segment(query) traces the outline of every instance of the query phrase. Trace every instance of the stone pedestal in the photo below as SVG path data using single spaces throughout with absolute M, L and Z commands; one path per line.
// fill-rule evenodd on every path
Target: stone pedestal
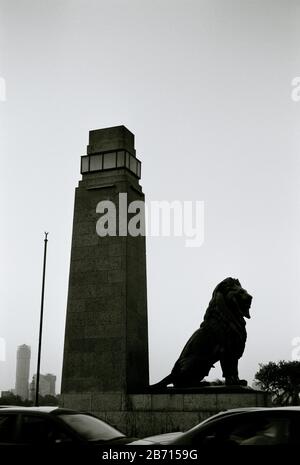
M 180 392 L 170 389 L 170 393 L 140 394 L 134 394 L 128 395 L 120 393 L 87 393 L 80 395 L 63 395 L 61 399 L 61 406 L 89 411 L 119 428 L 126 434 L 131 436 L 144 437 L 172 431 L 181 431 L 191 428 L 204 419 L 221 411 L 233 408 L 250 407 L 264 407 L 272 405 L 270 398 L 266 393 L 246 388 L 240 388 L 231 390 L 221 387 L 193 390 L 187 390 Z

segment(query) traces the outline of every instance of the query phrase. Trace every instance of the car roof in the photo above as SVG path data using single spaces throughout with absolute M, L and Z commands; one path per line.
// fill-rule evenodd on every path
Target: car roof
M 9 406 L 1 408 L 1 412 L 21 412 L 38 413 L 42 413 L 61 414 L 66 413 L 73 414 L 78 413 L 82 413 L 84 412 L 79 412 L 74 410 L 62 408 L 60 408 L 56 406 L 46 406 L 36 407 L 32 406 L 28 407 L 24 406 Z
M 198 429 L 201 426 L 217 420 L 222 417 L 228 417 L 240 414 L 259 412 L 265 412 L 286 411 L 290 412 L 295 411 L 300 411 L 300 406 L 285 406 L 283 407 L 251 407 L 237 408 L 225 410 L 211 416 L 203 420 L 199 423 L 190 429 L 186 431 L 186 432 Z
M 238 413 L 256 411 L 267 411 L 265 412 L 271 411 L 275 411 L 279 410 L 286 411 L 300 411 L 300 406 L 273 406 L 271 407 L 243 407 L 239 408 L 229 409 L 219 413 Z

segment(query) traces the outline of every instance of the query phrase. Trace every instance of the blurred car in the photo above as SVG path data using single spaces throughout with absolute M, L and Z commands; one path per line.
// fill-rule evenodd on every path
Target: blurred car
M 172 446 L 188 446 L 198 448 L 207 447 L 238 446 L 242 445 L 277 446 L 300 446 L 300 407 L 283 407 L 273 408 L 254 408 L 232 409 L 213 416 L 203 421 L 190 430 L 183 432 L 168 433 L 149 437 L 133 442 L 132 445 L 149 445 L 160 444 Z
M 71 449 L 74 446 L 81 446 L 85 447 L 116 444 L 119 445 L 126 444 L 136 439 L 125 436 L 122 432 L 100 419 L 90 414 L 51 406 L 53 407 L 13 407 L 0 409 L 0 446 L 14 447 L 19 446 L 23 448 L 27 446 L 63 448 Z

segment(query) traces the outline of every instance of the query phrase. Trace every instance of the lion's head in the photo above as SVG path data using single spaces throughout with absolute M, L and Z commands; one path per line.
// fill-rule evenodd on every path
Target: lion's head
M 223 280 L 222 282 L 218 284 L 213 293 L 213 299 L 216 299 L 220 300 L 220 298 L 224 299 L 227 306 L 239 313 L 243 317 L 250 319 L 250 315 L 249 311 L 251 306 L 252 301 L 252 297 L 241 285 L 238 279 L 235 279 L 230 277 Z

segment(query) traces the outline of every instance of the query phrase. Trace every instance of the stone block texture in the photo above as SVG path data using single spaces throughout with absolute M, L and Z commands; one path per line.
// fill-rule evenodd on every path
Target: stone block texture
M 270 396 L 263 392 L 250 390 L 239 393 L 227 393 L 169 394 L 139 394 L 95 393 L 74 395 L 66 394 L 61 397 L 61 406 L 68 408 L 78 409 L 82 408 L 108 422 L 130 436 L 143 437 L 174 431 L 184 431 L 194 426 L 203 420 L 219 412 L 233 408 L 256 407 L 264 407 L 271 406 Z

